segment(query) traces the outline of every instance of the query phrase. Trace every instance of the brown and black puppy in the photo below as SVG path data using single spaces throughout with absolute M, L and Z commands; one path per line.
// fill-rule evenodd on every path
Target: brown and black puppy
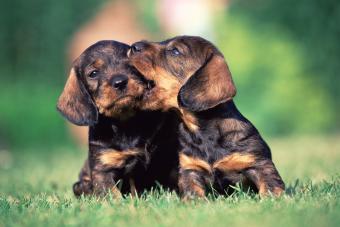
M 119 180 L 123 180 L 122 193 L 130 191 L 134 193 L 151 187 L 157 181 L 167 187 L 172 187 L 171 179 L 173 170 L 178 164 L 178 154 L 173 150 L 177 145 L 176 134 L 175 136 L 177 120 L 171 113 L 163 113 L 159 111 L 140 111 L 139 106 L 146 90 L 150 86 L 136 70 L 128 64 L 127 57 L 128 45 L 114 41 L 100 41 L 84 51 L 74 63 L 64 89 L 58 101 L 57 108 L 68 120 L 77 125 L 89 125 L 89 156 L 79 176 L 79 182 L 75 183 L 73 190 L 76 195 L 87 194 L 103 194 L 110 189 L 114 193 L 119 192 L 116 185 Z
M 133 44 L 129 55 L 133 66 L 148 79 L 155 81 L 155 87 L 149 92 L 146 106 L 151 109 L 160 109 L 167 110 L 175 107 L 180 113 L 183 121 L 179 127 L 180 135 L 180 155 L 179 188 L 184 199 L 205 196 L 207 186 L 213 185 L 217 190 L 223 192 L 231 185 L 241 182 L 254 187 L 262 196 L 271 193 L 279 196 L 284 190 L 285 186 L 272 160 L 270 149 L 257 130 L 237 109 L 232 99 L 237 93 L 228 67 L 223 56 L 213 44 L 200 37 L 180 36 L 159 43 L 142 41 Z

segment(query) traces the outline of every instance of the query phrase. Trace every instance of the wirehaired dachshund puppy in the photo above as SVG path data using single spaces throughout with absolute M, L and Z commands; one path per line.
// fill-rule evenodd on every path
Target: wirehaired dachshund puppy
M 151 109 L 157 109 L 168 110 L 174 108 L 181 114 L 182 122 L 179 127 L 180 148 L 179 153 L 180 162 L 179 179 L 179 189 L 184 199 L 189 199 L 197 197 L 205 197 L 207 186 L 212 186 L 218 191 L 222 192 L 227 191 L 229 185 L 234 185 L 239 182 L 252 187 L 262 196 L 270 194 L 278 196 L 284 192 L 285 186 L 273 162 L 270 149 L 257 130 L 239 111 L 233 101 L 236 91 L 229 68 L 221 52 L 210 42 L 200 37 L 180 36 L 161 42 L 151 42 L 143 41 L 133 44 L 129 53 L 131 63 L 146 79 L 154 81 L 155 87 L 148 92 L 148 96 L 158 98 L 150 98 L 149 102 L 144 105 Z
M 141 111 L 139 107 L 142 102 L 144 93 L 149 89 L 150 85 L 135 69 L 128 64 L 127 53 L 129 46 L 115 41 L 101 41 L 87 48 L 74 62 L 64 89 L 58 101 L 57 108 L 69 121 L 77 125 L 89 125 L 89 155 L 79 176 L 79 181 L 74 184 L 73 190 L 76 196 L 83 194 L 89 194 L 104 195 L 108 190 L 117 195 L 128 192 L 135 193 L 154 186 L 156 181 L 166 187 L 175 188 L 176 184 L 176 174 L 172 173 L 178 164 L 178 156 L 176 152 L 177 138 L 176 134 L 178 122 L 177 117 L 169 113 L 164 113 L 160 111 Z M 123 182 L 119 191 L 117 184 L 119 180 Z

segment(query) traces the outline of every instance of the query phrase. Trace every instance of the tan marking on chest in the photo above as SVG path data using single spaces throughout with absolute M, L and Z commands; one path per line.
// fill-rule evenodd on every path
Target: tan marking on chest
M 213 164 L 213 168 L 224 172 L 235 171 L 240 171 L 250 167 L 255 163 L 255 156 L 251 154 L 234 153 L 232 154 L 227 156 L 218 161 Z
M 179 157 L 179 159 L 180 167 L 185 170 L 191 170 L 202 171 L 210 173 L 212 173 L 212 169 L 209 163 L 200 159 L 188 156 L 184 154 L 180 154 Z
M 140 155 L 140 152 L 136 150 L 116 151 L 118 150 L 111 149 L 101 153 L 98 158 L 103 165 L 114 168 L 120 168 L 124 166 L 126 162 L 127 159 Z
M 183 110 L 181 110 L 182 115 L 182 119 L 183 121 L 190 131 L 195 132 L 197 132 L 199 129 L 199 125 L 196 117 L 191 113 L 187 111 Z

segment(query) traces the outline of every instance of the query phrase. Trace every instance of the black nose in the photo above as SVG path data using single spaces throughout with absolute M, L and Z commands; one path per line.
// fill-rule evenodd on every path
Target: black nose
M 132 43 L 131 50 L 133 53 L 140 52 L 144 49 L 145 49 L 146 45 L 146 43 L 142 41 L 138 42 L 137 42 L 133 44 Z
M 125 75 L 115 75 L 112 79 L 111 83 L 114 88 L 117 89 L 122 90 L 126 88 L 128 83 L 128 77 Z

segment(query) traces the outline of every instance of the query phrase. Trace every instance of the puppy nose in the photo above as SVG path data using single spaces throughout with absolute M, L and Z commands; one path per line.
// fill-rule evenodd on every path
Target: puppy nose
M 128 83 L 128 77 L 125 75 L 115 75 L 112 80 L 111 83 L 114 88 L 120 90 L 122 90 L 126 88 Z
M 133 53 L 140 52 L 144 49 L 145 49 L 146 43 L 141 41 L 139 42 L 137 42 L 133 44 L 132 43 L 131 50 Z

